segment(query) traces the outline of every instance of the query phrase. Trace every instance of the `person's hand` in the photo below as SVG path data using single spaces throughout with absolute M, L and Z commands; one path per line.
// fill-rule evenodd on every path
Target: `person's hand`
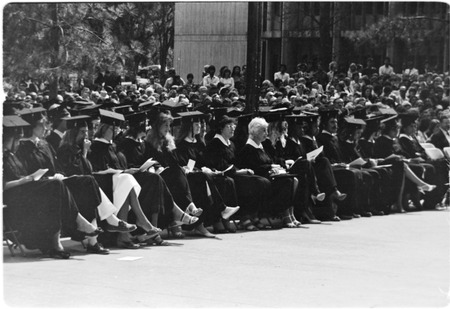
M 213 172 L 210 168 L 206 167 L 202 167 L 201 169 L 203 173 L 212 174 L 223 174 L 220 172 Z
M 415 158 L 411 159 L 411 162 L 414 163 L 422 163 L 426 161 L 422 158 L 420 157 Z
M 289 169 L 294 163 L 295 161 L 291 159 L 287 159 L 289 160 L 285 160 L 286 167 Z
M 186 166 L 184 166 L 182 167 L 185 173 L 185 174 L 189 174 L 190 173 L 190 169 Z
M 63 175 L 59 173 L 55 173 L 53 177 L 54 179 L 61 180 L 65 178 L 64 175 Z
M 125 169 L 124 172 L 126 173 L 130 173 L 132 174 L 139 171 L 139 168 L 128 168 L 130 169 Z
M 85 139 L 83 143 L 83 153 L 85 153 L 86 154 L 89 150 L 91 145 L 91 141 L 89 139 Z
M 371 167 L 376 167 L 378 164 L 376 160 L 374 159 L 369 159 L 368 161 Z

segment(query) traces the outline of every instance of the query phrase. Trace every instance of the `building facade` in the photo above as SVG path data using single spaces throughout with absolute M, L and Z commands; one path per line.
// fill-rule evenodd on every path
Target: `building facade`
M 314 67 L 320 60 L 326 69 L 330 60 L 336 60 L 343 70 L 352 62 L 364 64 L 369 56 L 374 58 L 376 65 L 381 65 L 385 56 L 389 56 L 396 72 L 401 72 L 407 59 L 412 60 L 416 67 L 420 69 L 427 63 L 439 71 L 447 71 L 449 64 L 449 5 L 442 2 L 353 2 L 259 2 L 261 17 L 261 55 L 254 55 L 261 59 L 261 74 L 263 78 L 271 78 L 281 63 L 287 64 L 288 72 L 294 71 L 298 63 L 308 63 Z M 174 61 L 175 67 L 182 74 L 201 72 L 204 64 L 214 64 L 218 67 L 223 66 L 242 65 L 246 62 L 248 3 L 242 2 L 232 2 L 198 3 L 176 3 L 175 28 L 175 53 Z M 358 46 L 350 39 L 385 17 L 393 17 L 411 21 L 421 20 L 421 28 L 417 30 L 417 36 L 422 31 L 433 29 L 443 29 L 442 33 L 419 40 L 409 39 L 398 37 L 375 48 L 369 44 Z

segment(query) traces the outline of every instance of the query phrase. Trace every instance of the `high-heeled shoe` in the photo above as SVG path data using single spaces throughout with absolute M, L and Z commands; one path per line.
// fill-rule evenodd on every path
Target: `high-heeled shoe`
M 137 229 L 137 226 L 133 224 L 130 224 L 121 220 L 120 219 L 117 226 L 112 225 L 107 222 L 104 224 L 104 228 L 109 232 L 118 232 L 122 233 L 127 232 L 131 232 Z
M 335 190 L 330 196 L 331 200 L 335 200 L 342 201 L 346 199 L 347 195 L 346 193 L 342 193 L 338 190 Z
M 199 219 L 198 217 L 192 216 L 186 213 L 183 213 L 179 221 L 175 221 L 181 225 L 190 225 L 196 223 Z
M 419 193 L 420 192 L 422 193 L 429 192 L 433 191 L 436 187 L 436 185 L 425 184 L 421 186 L 418 186 Z
M 326 195 L 325 193 L 320 193 L 316 195 L 313 195 L 311 196 L 313 201 L 315 202 L 316 201 L 322 202 L 325 199 Z
M 198 208 L 192 203 L 187 207 L 185 212 L 193 216 L 198 217 L 203 213 L 203 209 L 199 208 Z
M 105 232 L 99 227 L 92 232 L 88 232 L 77 230 L 71 231 L 70 234 L 72 240 L 77 241 L 81 241 L 85 239 L 87 237 L 94 237 L 100 235 L 98 234 Z
M 222 218 L 226 220 L 227 220 L 240 209 L 240 206 L 232 207 L 230 207 L 226 206 L 224 210 L 221 213 Z
M 291 216 L 286 216 L 282 218 L 283 220 L 283 227 L 290 228 L 294 228 L 298 227 L 293 223 Z
M 98 242 L 93 245 L 88 244 L 86 247 L 86 248 L 87 253 L 99 254 L 104 255 L 108 255 L 110 252 L 110 250 L 106 248 L 102 247 L 104 246 Z
M 63 250 L 51 249 L 44 254 L 49 255 L 50 258 L 69 259 L 71 255 L 69 252 Z

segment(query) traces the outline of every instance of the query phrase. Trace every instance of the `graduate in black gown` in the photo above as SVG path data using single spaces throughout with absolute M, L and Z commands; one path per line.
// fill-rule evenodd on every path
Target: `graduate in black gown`
M 361 171 L 370 174 L 372 183 L 371 181 L 367 204 L 363 206 L 367 212 L 365 215 L 369 213 L 375 215 L 384 215 L 386 211 L 391 207 L 388 201 L 384 199 L 388 194 L 388 190 L 394 186 L 389 171 L 382 167 L 377 167 L 378 161 L 370 157 L 366 157 L 365 163 L 360 165 L 361 167 Z M 362 155 L 360 151 L 359 143 L 360 137 L 367 124 L 364 120 L 351 116 L 349 117 L 345 117 L 345 122 L 341 134 L 342 138 L 339 143 L 341 149 L 343 161 L 349 163 L 358 159 L 362 159 Z
M 62 180 L 42 178 L 35 181 L 14 152 L 22 135 L 22 128 L 30 125 L 18 116 L 4 116 L 3 121 L 3 144 L 4 148 L 3 157 L 3 194 L 4 202 L 7 207 L 4 211 L 8 213 L 8 224 L 14 229 L 20 231 L 19 239 L 28 249 L 37 249 L 52 257 L 66 259 L 70 257 L 70 253 L 65 251 L 60 241 L 60 233 L 71 236 L 78 240 L 82 237 L 96 235 L 100 232 L 79 213 L 75 200 Z
M 321 131 L 317 136 L 317 142 L 319 146 L 323 146 L 323 153 L 332 165 L 334 174 L 336 178 L 339 190 L 344 192 L 348 195 L 344 202 L 337 202 L 338 206 L 337 215 L 342 219 L 351 219 L 360 217 L 359 212 L 362 212 L 361 206 L 368 195 L 368 184 L 364 182 L 363 173 L 358 169 L 352 168 L 348 168 L 342 157 L 337 136 L 335 135 L 338 130 L 338 115 L 339 111 L 335 109 L 318 110 L 321 117 L 320 123 Z
M 224 175 L 233 179 L 235 183 L 236 192 L 238 201 L 241 208 L 239 212 L 241 225 L 244 230 L 253 231 L 267 228 L 264 224 L 259 221 L 259 214 L 261 209 L 267 209 L 268 205 L 266 205 L 269 199 L 270 181 L 263 177 L 254 175 L 252 170 L 248 169 L 240 169 L 236 167 L 236 150 L 234 144 L 231 139 L 234 135 L 235 125 L 234 120 L 228 116 L 224 116 L 217 124 L 213 138 L 206 146 L 204 154 L 205 165 L 214 171 L 225 171 Z
M 321 202 L 316 201 L 316 207 L 311 208 L 315 215 L 323 220 L 339 221 L 340 220 L 338 216 L 336 216 L 337 207 L 336 202 L 345 200 L 348 194 L 342 193 L 337 189 L 337 182 L 330 161 L 321 153 L 310 161 L 315 171 L 318 186 L 321 192 L 325 192 L 326 196 L 325 200 Z M 319 115 L 314 113 L 310 113 L 303 117 L 299 118 L 301 122 L 295 121 L 289 126 L 288 135 L 290 139 L 300 145 L 304 152 L 308 153 L 318 149 L 318 144 L 316 140 L 316 137 L 319 132 L 319 126 L 318 121 Z
M 263 118 L 255 117 L 249 124 L 249 138 L 245 145 L 237 155 L 236 165 L 240 168 L 247 168 L 252 170 L 255 174 L 266 178 L 271 181 L 270 197 L 269 208 L 262 210 L 263 214 L 271 216 L 277 215 L 282 215 L 284 225 L 288 227 L 295 227 L 299 225 L 293 223 L 292 217 L 295 193 L 295 176 L 287 174 L 285 170 L 278 164 L 275 164 L 268 154 L 265 151 L 262 142 L 268 137 L 268 124 Z
M 374 153 L 375 140 L 379 135 L 380 122 L 385 117 L 373 115 L 373 116 L 369 118 L 365 117 L 366 125 L 358 142 L 358 151 L 361 157 L 366 160 L 371 159 L 375 160 L 377 165 L 375 168 L 385 171 L 385 180 L 382 180 L 381 185 L 382 194 L 380 196 L 381 211 L 388 215 L 391 211 L 392 205 L 394 205 L 394 209 L 399 209 L 398 205 L 402 205 L 405 179 L 404 163 L 399 156 L 393 156 L 387 159 L 381 158 L 375 158 Z
M 220 171 L 213 171 L 206 166 L 204 159 L 204 153 L 206 146 L 202 136 L 207 132 L 202 132 L 202 123 L 205 127 L 205 115 L 198 111 L 178 113 L 181 117 L 181 127 L 178 133 L 176 141 L 176 156 L 179 165 L 185 169 L 193 197 L 195 203 L 204 209 L 210 211 L 210 213 L 205 213 L 205 220 L 204 224 L 207 226 L 213 224 L 215 232 L 235 231 L 229 224 L 228 219 L 239 210 L 234 181 L 233 179 L 223 175 Z M 196 162 L 190 171 L 188 165 L 190 161 Z M 202 205 L 211 204 L 207 208 Z
M 375 141 L 373 148 L 373 153 L 375 158 L 383 158 L 389 162 L 391 160 L 396 160 L 401 159 L 403 162 L 405 158 L 401 147 L 398 143 L 397 138 L 399 130 L 399 126 L 397 122 L 397 114 L 388 118 L 386 118 L 380 121 L 382 127 L 380 136 Z M 428 184 L 419 177 L 423 171 L 423 168 L 418 165 L 408 162 L 409 163 L 404 163 L 403 168 L 405 176 L 405 182 L 404 195 L 402 198 L 402 203 L 396 204 L 394 210 L 398 212 L 405 212 L 405 208 L 407 208 L 408 201 L 410 198 L 416 207 L 420 208 L 420 192 L 429 192 L 435 189 L 435 186 Z
M 407 113 L 399 114 L 402 126 L 398 140 L 404 154 L 406 158 L 410 159 L 415 163 L 420 165 L 425 171 L 424 181 L 432 185 L 436 185 L 436 189 L 426 194 L 424 201 L 423 208 L 428 209 L 435 209 L 436 205 L 442 200 L 447 188 L 444 184 L 448 181 L 448 167 L 445 159 L 435 160 L 429 160 L 427 155 L 416 138 L 418 113 L 410 111 Z
M 174 138 L 171 132 L 171 127 L 173 118 L 169 110 L 161 110 L 154 108 L 149 113 L 149 122 L 152 128 L 147 134 L 145 141 L 145 154 L 147 158 L 152 158 L 158 162 L 156 166 L 156 171 L 165 181 L 171 193 L 176 204 L 187 213 L 199 217 L 199 221 L 190 226 L 184 226 L 189 229 L 193 228 L 197 232 L 206 237 L 215 238 L 216 236 L 208 231 L 203 223 L 205 219 L 203 215 L 203 209 L 196 207 L 188 180 L 184 170 L 179 164 L 174 152 L 176 148 Z M 172 229 L 172 233 L 177 237 L 184 237 L 184 234 L 178 229 Z M 203 207 L 208 207 L 206 203 Z
M 151 239 L 155 239 L 158 245 L 167 245 L 158 234 L 161 230 L 155 227 L 158 223 L 159 218 L 163 220 L 162 225 L 167 226 L 176 219 L 173 215 L 173 208 L 179 209 L 173 203 L 164 181 L 158 174 L 146 171 L 142 171 L 138 168 L 128 168 L 127 160 L 125 156 L 117 151 L 113 141 L 116 127 L 124 121 L 123 115 L 113 112 L 100 110 L 101 123 L 95 135 L 88 158 L 92 165 L 94 171 L 104 171 L 110 168 L 124 171 L 125 174 L 131 174 L 142 188 L 138 196 L 139 200 L 130 200 L 133 212 L 128 214 L 131 221 L 136 220 L 137 225 L 141 227 L 149 237 L 148 239 L 140 238 L 144 241 Z M 195 221 L 195 219 L 191 220 L 180 211 L 178 211 L 179 217 L 184 216 L 188 222 Z M 128 207 L 122 207 L 126 213 Z M 153 224 L 146 218 L 151 218 Z M 141 232 L 142 231 L 135 231 L 137 235 Z M 126 240 L 127 246 L 130 240 Z

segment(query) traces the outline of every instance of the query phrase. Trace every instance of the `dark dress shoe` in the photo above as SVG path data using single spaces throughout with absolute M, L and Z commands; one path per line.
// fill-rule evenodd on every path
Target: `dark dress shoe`
M 354 218 L 361 218 L 361 215 L 355 213 L 351 216 Z
M 364 212 L 360 215 L 363 217 L 372 217 L 372 213 L 370 212 Z
M 108 232 L 131 232 L 137 229 L 136 225 L 130 224 L 128 224 L 121 220 L 118 224 L 117 226 L 111 225 L 108 223 L 105 224 L 104 227 Z
M 343 215 L 339 215 L 339 218 L 342 220 L 349 220 L 353 219 L 353 216 Z
M 386 214 L 382 211 L 380 211 L 374 210 L 373 212 L 372 210 L 372 215 L 377 216 L 382 216 Z
M 86 248 L 87 253 L 99 254 L 106 255 L 110 253 L 110 250 L 105 248 L 99 243 L 98 242 L 94 245 L 90 245 L 88 244 Z
M 70 232 L 71 239 L 75 241 L 81 241 L 85 239 L 87 237 L 94 237 L 99 235 L 99 234 L 104 232 L 102 228 L 98 227 L 100 228 L 98 228 L 92 232 L 90 232 L 90 233 L 78 230 L 73 230 L 75 231 Z
M 49 258 L 67 259 L 69 259 L 71 255 L 69 252 L 65 251 L 61 251 L 54 249 L 51 249 L 45 253 L 51 257 Z
M 338 216 L 334 216 L 333 219 L 332 217 L 330 221 L 333 221 L 338 222 L 342 220 L 338 217 Z
M 339 192 L 338 190 L 337 190 L 333 192 L 330 197 L 331 197 L 332 200 L 336 200 L 341 201 L 345 200 L 345 199 L 347 196 L 347 194 Z

